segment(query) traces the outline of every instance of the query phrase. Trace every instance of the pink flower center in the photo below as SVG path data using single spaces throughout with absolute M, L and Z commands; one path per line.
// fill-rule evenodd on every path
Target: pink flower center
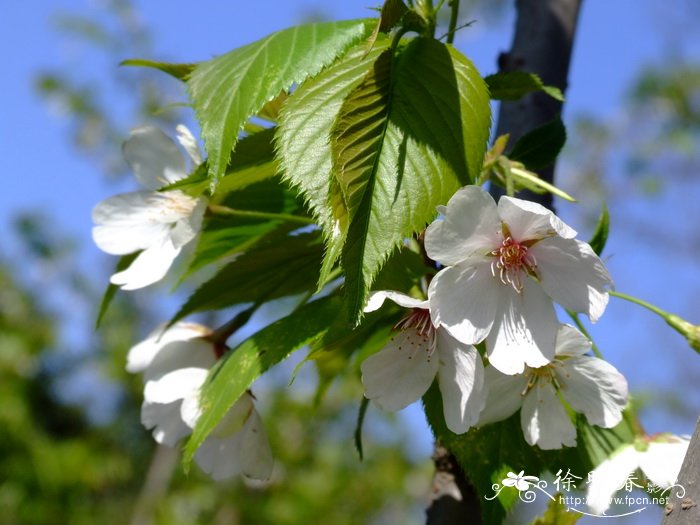
M 507 235 L 500 247 L 490 252 L 490 255 L 496 258 L 491 264 L 491 268 L 493 276 L 498 275 L 502 283 L 506 285 L 511 285 L 519 294 L 523 288 L 522 273 L 524 272 L 535 277 L 537 265 L 534 256 L 530 253 L 526 243 L 521 243 L 515 240 L 509 235 Z
M 432 355 L 437 346 L 436 330 L 434 326 L 428 309 L 420 308 L 413 308 L 408 315 L 395 324 L 394 329 L 403 331 L 410 330 L 414 331 L 418 337 L 423 343 L 427 344 L 429 354 Z M 423 345 L 416 345 L 418 348 Z

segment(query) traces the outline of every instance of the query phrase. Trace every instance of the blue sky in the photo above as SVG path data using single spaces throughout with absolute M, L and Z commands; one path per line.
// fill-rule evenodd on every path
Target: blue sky
M 0 241 L 6 253 L 15 247 L 9 238 L 9 220 L 19 211 L 41 208 L 59 227 L 82 240 L 80 264 L 101 269 L 106 279 L 105 258 L 90 242 L 90 211 L 98 200 L 133 187 L 131 180 L 107 183 L 92 163 L 76 153 L 67 138 L 68 122 L 40 100 L 32 86 L 37 71 L 63 64 L 80 69 L 81 77 L 98 79 L 112 73 L 117 64 L 106 63 L 97 55 L 86 52 L 56 31 L 53 22 L 56 12 L 65 11 L 102 17 L 104 8 L 99 1 L 58 0 L 51 2 L 29 1 L 5 3 L 0 25 L 3 72 L 3 103 L 0 112 L 0 150 L 4 161 L 0 199 Z M 636 73 L 645 65 L 657 64 L 670 54 L 683 59 L 700 55 L 700 39 L 689 34 L 683 14 L 685 1 L 616 0 L 584 2 L 574 53 L 564 121 L 584 112 L 615 121 L 620 118 L 623 97 Z M 136 2 L 144 24 L 152 29 L 155 53 L 151 58 L 183 62 L 203 60 L 300 21 L 306 15 L 318 13 L 330 18 L 359 18 L 371 15 L 372 0 L 351 0 L 335 2 L 300 0 L 242 2 L 238 1 L 145 1 Z M 699 207 L 677 204 L 698 200 L 699 185 L 667 188 L 657 202 L 636 199 L 612 209 L 613 231 L 609 243 L 609 265 L 618 289 L 644 298 L 700 324 L 700 273 L 690 250 L 673 257 L 637 232 L 615 230 L 615 224 L 649 220 L 652 204 L 654 225 L 674 235 L 687 235 L 687 229 L 700 223 Z M 608 358 L 629 378 L 632 390 L 668 390 L 679 384 L 687 388 L 700 373 L 700 362 L 681 337 L 664 327 L 662 320 L 614 299 L 593 333 Z M 494 23 L 482 20 L 459 33 L 455 44 L 486 74 L 494 72 L 497 54 L 509 48 L 514 13 L 510 10 Z M 697 387 L 684 393 L 690 416 L 676 417 L 658 403 L 643 417 L 649 432 L 692 433 L 694 415 L 700 410 L 700 398 Z M 590 231 L 573 206 L 561 206 L 562 214 L 586 239 Z M 413 409 L 411 419 L 419 421 L 417 446 L 429 448 L 430 438 Z M 108 102 L 118 108 L 129 106 L 129 101 L 108 92 Z M 134 127 L 144 122 L 124 123 Z

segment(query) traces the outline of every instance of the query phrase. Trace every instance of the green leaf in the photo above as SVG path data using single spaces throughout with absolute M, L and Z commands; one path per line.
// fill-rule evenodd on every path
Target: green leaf
M 170 325 L 194 312 L 221 309 L 241 303 L 267 301 L 313 289 L 317 276 L 314 270 L 320 266 L 322 246 L 318 232 L 312 232 L 295 235 L 288 235 L 289 229 L 281 229 L 272 232 L 250 249 L 225 266 L 211 279 L 203 284 L 194 292 L 171 320 Z
M 123 61 L 118 65 L 123 66 L 145 67 L 157 69 L 168 74 L 181 81 L 187 81 L 192 72 L 198 64 L 187 63 L 185 64 L 176 64 L 140 59 L 128 59 Z
M 354 438 L 355 446 L 359 456 L 360 460 L 363 460 L 363 456 L 362 429 L 366 413 L 367 408 L 369 404 L 369 399 L 363 396 L 360 406 L 354 434 Z
M 116 285 L 110 283 L 107 287 L 101 301 L 96 320 L 95 329 L 99 328 L 104 317 L 119 287 Z M 129 267 L 134 260 L 141 252 L 140 251 L 120 257 L 117 263 L 114 274 L 122 271 Z
M 589 243 L 594 252 L 600 257 L 607 243 L 607 239 L 609 234 L 610 220 L 609 212 L 606 204 L 604 202 L 596 227 L 595 231 Z
M 274 157 L 273 137 L 275 132 L 275 128 L 267 128 L 257 133 L 243 137 L 239 142 L 235 152 L 231 156 L 224 175 L 210 200 L 214 202 L 219 202 L 229 193 L 278 174 L 278 167 Z M 180 190 L 192 196 L 198 197 L 209 191 L 208 166 L 206 161 L 201 164 L 187 177 L 164 187 L 161 191 Z
M 566 130 L 561 118 L 557 118 L 538 127 L 524 135 L 517 141 L 508 157 L 513 160 L 521 162 L 530 170 L 536 170 L 544 168 L 552 164 L 563 147 L 566 141 Z
M 285 180 L 301 193 L 314 216 L 323 229 L 327 251 L 319 284 L 325 281 L 342 248 L 343 233 L 348 228 L 343 215 L 345 207 L 339 192 L 331 192 L 330 185 L 338 182 L 332 174 L 332 160 L 329 135 L 331 129 L 344 100 L 354 85 L 360 82 L 370 69 L 380 53 L 388 47 L 390 41 L 380 34 L 378 39 L 370 53 L 366 54 L 363 46 L 357 46 L 343 58 L 311 80 L 302 85 L 290 97 L 281 112 L 279 129 L 275 138 L 278 156 Z
M 183 278 L 207 265 L 246 250 L 255 244 L 266 234 L 285 224 L 286 232 L 299 227 L 299 223 L 288 224 L 281 218 L 298 212 L 301 206 L 296 197 L 281 181 L 279 177 L 273 177 L 244 187 L 221 197 L 224 210 L 233 209 L 239 211 L 240 215 L 215 215 L 216 211 L 222 207 L 215 205 L 210 207 L 195 249 L 187 270 Z M 279 216 L 281 220 L 272 220 L 264 217 L 265 213 L 271 216 Z M 260 213 L 262 217 L 255 217 L 254 213 Z M 254 216 L 245 216 L 246 211 Z M 300 220 L 305 218 L 300 216 Z
M 557 100 L 563 102 L 564 98 L 562 92 L 557 88 L 553 86 L 546 86 L 537 74 L 518 71 L 491 74 L 485 78 L 492 99 L 499 100 L 517 100 L 532 92 L 542 91 Z
M 377 273 L 393 250 L 434 218 L 437 206 L 445 203 L 460 186 L 474 182 L 481 170 L 490 123 L 490 110 L 486 88 L 478 72 L 471 62 L 453 48 L 431 39 L 418 38 L 410 42 L 390 64 L 382 54 L 367 76 L 347 98 L 342 107 L 331 140 L 339 185 L 347 205 L 348 231 L 342 253 L 342 264 L 345 271 L 345 291 L 350 316 L 356 323 L 361 317 L 367 294 Z M 390 74 L 390 82 L 384 78 Z
M 209 161 L 211 186 L 215 187 L 224 172 L 231 153 L 237 142 L 239 133 L 250 116 L 255 114 L 280 93 L 314 75 L 333 62 L 355 43 L 368 35 L 372 24 L 371 20 L 354 20 L 350 21 L 316 23 L 293 27 L 275 33 L 216 58 L 197 65 L 188 80 L 188 91 L 201 126 Z
M 209 379 L 202 388 L 201 397 L 202 413 L 185 448 L 183 463 L 188 466 L 198 448 L 231 407 L 262 373 L 289 356 L 293 352 L 324 332 L 333 319 L 338 315 L 339 301 L 332 297 L 325 297 L 307 304 L 289 315 L 264 328 L 230 351 L 210 372 Z
M 385 0 L 382 6 L 379 19 L 372 34 L 369 38 L 367 44 L 369 50 L 375 43 L 380 32 L 387 33 L 400 23 L 403 17 L 409 10 L 408 8 L 402 0 Z

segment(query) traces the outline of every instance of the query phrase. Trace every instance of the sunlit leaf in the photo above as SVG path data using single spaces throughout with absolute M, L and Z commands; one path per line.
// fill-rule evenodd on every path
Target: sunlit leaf
M 239 133 L 248 119 L 259 111 L 282 91 L 302 82 L 333 62 L 351 46 L 368 35 L 372 24 L 371 20 L 355 20 L 349 21 L 316 23 L 297 26 L 280 31 L 221 56 L 197 65 L 188 79 L 188 91 L 202 129 L 202 135 L 208 155 L 211 184 L 214 188 L 224 173 L 231 153 L 237 142 Z
M 273 231 L 266 238 L 225 266 L 211 279 L 200 286 L 187 300 L 170 322 L 171 324 L 194 312 L 222 309 L 239 303 L 267 301 L 313 289 L 317 279 L 317 273 L 315 269 L 319 268 L 322 254 L 322 245 L 319 232 L 312 232 L 295 235 L 289 235 L 283 228 L 282 231 Z
M 149 68 L 157 69 L 168 74 L 181 81 L 186 81 L 196 66 L 197 64 L 190 63 L 182 64 L 176 64 L 154 61 L 143 59 L 128 59 L 121 62 L 119 65 L 124 66 L 146 67 Z
M 606 204 L 604 202 L 596 227 L 595 231 L 589 243 L 594 252 L 599 256 L 601 256 L 607 242 L 608 236 L 609 234 L 610 220 L 609 212 Z
M 185 466 L 190 463 L 197 449 L 216 426 L 229 409 L 252 384 L 258 376 L 325 331 L 333 319 L 339 314 L 339 301 L 331 296 L 310 303 L 278 321 L 264 328 L 230 351 L 210 372 L 209 379 L 202 389 L 201 402 L 202 413 L 185 448 L 184 460 Z

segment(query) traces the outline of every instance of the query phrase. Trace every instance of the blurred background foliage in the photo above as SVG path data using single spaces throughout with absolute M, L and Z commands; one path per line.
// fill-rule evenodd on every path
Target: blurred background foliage
M 409 428 L 403 419 L 373 412 L 373 429 L 366 429 L 365 460 L 359 462 L 352 440 L 361 392 L 355 373 L 341 374 L 319 403 L 313 403 L 314 388 L 290 396 L 287 384 L 292 370 L 266 384 L 262 412 L 278 463 L 272 481 L 263 486 L 238 479 L 218 486 L 195 470 L 183 474 L 176 450 L 156 446 L 139 421 L 142 384 L 124 371 L 126 351 L 159 321 L 157 302 L 146 294 L 119 294 L 101 331 L 93 332 L 94 315 L 104 284 L 94 272 L 88 272 L 77 263 L 77 246 L 87 239 L 70 239 L 54 225 L 49 211 L 30 211 L 14 219 L 19 251 L 0 260 L 0 523 L 9 525 L 56 524 L 277 524 L 421 524 L 430 486 L 431 465 L 428 459 L 411 457 Z M 697 184 L 700 119 L 700 64 L 671 62 L 639 72 L 620 114 L 609 120 L 579 114 L 572 122 L 562 177 L 564 189 L 594 204 L 583 211 L 594 221 L 603 198 L 613 205 L 634 192 L 641 200 L 656 199 L 673 184 Z M 141 25 L 135 5 L 129 0 L 104 1 L 107 15 L 98 20 L 73 12 L 56 13 L 56 32 L 109 69 L 114 76 L 88 77 L 70 64 L 57 64 L 51 70 L 37 71 L 35 88 L 48 107 L 65 119 L 76 152 L 89 158 L 107 178 L 125 174 L 120 145 L 133 124 L 147 120 L 168 127 L 181 120 L 177 104 L 186 98 L 178 85 L 164 76 L 146 70 L 112 67 L 125 57 L 154 57 L 154 42 L 148 27 Z M 687 237 L 666 235 L 648 215 L 645 233 L 665 246 L 685 243 L 681 253 L 695 258 L 700 247 L 698 227 L 688 228 Z M 471 1 L 463 23 L 477 17 L 485 24 L 501 17 L 511 1 Z M 654 399 L 685 417 L 694 417 L 674 390 Z M 614 228 L 636 227 L 638 216 Z M 123 103 L 112 105 L 115 93 Z

